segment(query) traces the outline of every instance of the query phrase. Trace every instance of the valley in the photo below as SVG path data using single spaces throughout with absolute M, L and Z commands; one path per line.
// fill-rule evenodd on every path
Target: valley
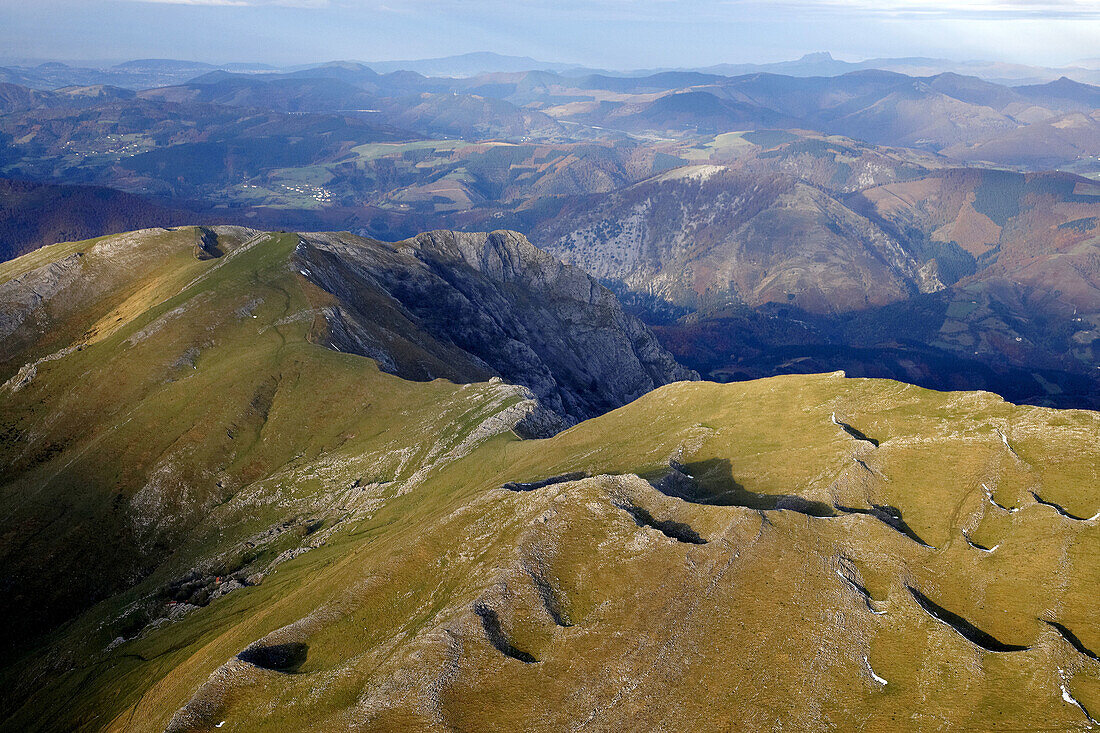
M 533 71 L 438 79 L 342 62 L 291 73 L 246 74 L 214 70 L 184 84 L 144 90 L 73 88 L 50 92 L 8 87 L 0 133 L 9 141 L 0 156 L 3 175 L 46 182 L 58 179 L 142 194 L 128 219 L 70 228 L 76 237 L 153 224 L 204 222 L 305 230 L 339 230 L 396 241 L 429 229 L 515 230 L 610 286 L 688 366 L 718 381 L 838 368 L 854 375 L 896 378 L 935 388 L 989 389 L 1017 402 L 1096 409 L 1100 367 L 1093 337 L 1098 326 L 1095 221 L 1100 198 L 1091 162 L 1097 88 L 1067 80 L 1011 87 L 953 73 L 921 78 L 866 70 L 828 77 L 667 72 L 632 78 Z M 21 249 L 66 236 L 55 228 L 20 232 Z M 1007 158 L 975 152 L 998 148 Z
M 551 11 L 511 6 L 476 28 L 447 7 L 357 10 L 344 3 L 127 3 L 133 17 L 189 17 L 193 57 L 238 28 L 224 60 L 4 61 L 0 68 L 0 696 L 0 731 L 587 731 L 664 730 L 1090 731 L 1100 720 L 1100 148 L 1100 61 L 956 61 L 935 56 L 813 53 L 782 62 L 786 39 L 752 62 L 662 64 L 663 40 L 631 71 L 486 51 L 402 61 L 291 62 L 295 54 L 338 54 L 336 25 L 314 30 L 312 18 L 357 17 L 356 57 L 398 58 L 438 35 L 433 18 L 452 17 L 442 50 L 490 36 L 500 19 Z M 645 25 L 653 4 L 578 9 L 609 52 Z M 847 14 L 933 28 L 944 13 L 824 3 L 815 19 Z M 271 17 L 300 19 L 265 63 L 228 60 L 269 39 Z M 967 11 L 957 29 L 1012 12 L 1037 25 L 1048 4 L 1008 4 Z M 694 8 L 656 3 L 693 21 L 663 20 L 662 38 L 694 26 L 700 49 L 710 43 Z M 789 7 L 750 6 L 796 27 Z M 572 31 L 530 48 L 568 50 Z M 418 33 L 385 35 L 415 17 Z

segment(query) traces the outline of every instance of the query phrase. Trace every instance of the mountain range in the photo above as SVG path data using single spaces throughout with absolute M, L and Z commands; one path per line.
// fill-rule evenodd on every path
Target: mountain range
M 609 70 L 577 64 L 539 60 L 526 56 L 504 55 L 489 50 L 427 59 L 329 62 L 364 65 L 381 74 L 404 71 L 435 77 L 474 77 L 485 74 L 536 71 L 549 71 L 581 76 L 595 73 L 623 77 L 637 77 L 672 71 L 685 71 L 730 76 L 757 73 L 772 73 L 802 77 L 835 76 L 854 71 L 877 69 L 917 76 L 929 76 L 947 72 L 973 76 L 995 82 L 1013 85 L 1048 82 L 1063 76 L 1085 83 L 1100 83 L 1100 60 L 1084 59 L 1064 67 L 1049 67 L 990 61 L 962 61 L 925 57 L 874 58 L 856 62 L 840 60 L 825 51 L 809 53 L 797 59 L 770 63 L 724 63 L 704 67 Z M 54 61 L 36 63 L 25 61 L 0 68 L 0 80 L 48 90 L 71 85 L 107 84 L 136 89 L 178 83 L 215 70 L 255 74 L 308 71 L 326 64 L 309 64 L 283 68 L 263 63 L 237 63 L 215 64 L 197 61 L 162 59 L 142 59 L 110 65 L 80 66 Z
M 193 223 L 307 231 L 346 230 L 369 239 L 402 240 L 429 229 L 522 231 L 536 244 L 586 270 L 617 294 L 630 312 L 655 326 L 657 337 L 687 367 L 718 381 L 827 370 L 901 379 L 932 388 L 990 389 L 1015 401 L 1069 407 L 1096 407 L 1100 360 L 1097 352 L 1096 185 L 1100 170 L 1100 89 L 1068 79 L 1010 87 L 952 73 L 915 77 L 877 69 L 826 77 L 665 72 L 633 77 L 539 71 L 442 78 L 345 62 L 278 73 L 238 73 L 210 68 L 187 83 L 134 91 L 106 85 L 44 91 L 0 85 L 0 173 L 8 177 L 9 257 L 38 245 L 137 227 Z M 47 199 L 53 217 L 29 222 L 21 211 L 41 211 Z M 112 202 L 94 216 L 84 214 L 89 198 Z M 172 69 L 159 61 L 126 68 Z M 592 416 L 583 410 L 569 413 L 571 421 Z
M 0 619 L 0 731 L 158 731 L 1089 730 L 1100 724 L 1100 295 L 1100 89 L 1097 63 L 1061 69 L 917 58 L 844 62 L 822 52 L 792 62 L 616 72 L 481 53 L 397 63 L 344 61 L 289 68 L 150 59 L 94 68 L 26 63 L 0 70 Z
M 893 381 L 845 378 L 844 374 L 791 375 L 727 385 L 695 381 L 593 279 L 510 233 L 431 232 L 394 244 L 334 233 L 266 232 L 239 227 L 180 227 L 51 245 L 0 265 L 0 412 L 4 529 L 0 730 L 14 730 L 530 729 L 727 728 L 980 727 L 1087 729 L 1100 702 L 1100 641 L 1095 620 L 1100 413 L 1013 405 L 987 392 L 934 392 Z

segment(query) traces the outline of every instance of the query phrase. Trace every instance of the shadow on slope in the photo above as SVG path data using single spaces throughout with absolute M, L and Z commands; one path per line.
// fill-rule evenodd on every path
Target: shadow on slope
M 308 645 L 303 643 L 286 643 L 276 645 L 251 647 L 238 654 L 238 659 L 259 668 L 285 673 L 296 673 L 305 662 L 308 652 Z
M 964 618 L 938 605 L 918 590 L 910 586 L 905 586 L 920 607 L 936 620 L 949 626 L 970 642 L 988 651 L 999 652 L 1024 651 L 1030 648 L 1024 645 L 1008 644 L 1000 641 L 991 635 L 975 626 Z
M 831 518 L 843 515 L 859 514 L 873 517 L 923 547 L 932 548 L 903 519 L 901 510 L 893 506 L 871 503 L 867 508 L 845 506 L 813 500 L 794 494 L 766 494 L 749 491 L 734 478 L 729 459 L 716 458 L 685 464 L 670 461 L 669 471 L 651 483 L 660 493 L 694 503 L 719 506 L 738 506 L 761 511 L 783 510 L 792 511 L 816 518 Z
M 479 602 L 474 607 L 474 612 L 480 619 L 487 638 L 493 647 L 506 656 L 527 664 L 536 663 L 540 661 L 529 653 L 518 649 L 511 644 L 504 632 L 498 613 L 487 605 Z
M 893 379 L 940 391 L 981 390 L 993 392 L 1012 402 L 1060 408 L 1100 409 L 1094 348 L 1074 341 L 1074 333 L 1088 328 L 1084 315 L 1078 324 L 1057 304 L 1027 304 L 1023 295 L 1002 293 L 991 286 L 978 284 L 975 291 L 953 290 L 919 295 L 900 303 L 837 315 L 815 314 L 787 304 L 767 304 L 760 307 L 732 306 L 684 317 L 673 323 L 660 313 L 641 312 L 661 342 L 681 363 L 717 383 L 743 381 L 785 374 L 809 374 L 843 370 L 848 376 Z
M 652 483 L 657 490 L 664 494 L 694 503 L 721 506 L 737 506 L 760 510 L 789 510 L 816 517 L 837 517 L 837 511 L 830 505 L 791 494 L 763 494 L 750 491 L 734 479 L 730 461 L 722 457 L 684 464 L 671 461 L 668 473 Z

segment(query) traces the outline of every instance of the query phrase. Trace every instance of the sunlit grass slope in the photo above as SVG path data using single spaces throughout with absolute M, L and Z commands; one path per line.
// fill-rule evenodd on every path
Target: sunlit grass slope
M 342 730 L 1084 730 L 1100 711 L 1100 628 L 1095 611 L 1100 584 L 1100 414 L 1014 406 L 986 393 L 937 393 L 889 381 L 844 379 L 840 374 L 781 377 L 738 384 L 676 383 L 547 440 L 520 441 L 492 419 L 520 399 L 507 385 L 406 382 L 381 372 L 367 359 L 336 353 L 309 341 L 325 299 L 290 264 L 296 236 L 222 231 L 223 257 L 197 261 L 191 231 L 158 234 L 159 265 L 23 338 L 34 359 L 79 342 L 84 347 L 40 364 L 30 382 L 0 395 L 5 473 L 0 498 L 9 521 L 2 563 L 19 596 L 8 608 L 33 633 L 35 607 L 49 599 L 64 624 L 32 642 L 13 638 L 4 669 L 4 730 L 231 731 Z

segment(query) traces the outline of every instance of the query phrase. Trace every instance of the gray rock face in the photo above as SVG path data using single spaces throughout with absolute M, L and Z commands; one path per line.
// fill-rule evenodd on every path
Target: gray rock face
M 0 284 L 0 364 L 6 364 L 49 328 L 49 316 L 45 306 L 58 294 L 79 286 L 82 270 L 82 255 L 74 253 L 61 259 L 31 270 Z M 29 377 L 33 379 L 34 365 L 27 365 Z
M 624 313 L 615 296 L 580 269 L 565 265 L 515 232 L 469 233 L 434 231 L 393 245 L 344 234 L 305 234 L 296 252 L 297 266 L 306 277 L 332 295 L 334 302 L 327 310 L 330 347 L 375 358 L 381 369 L 412 380 L 443 378 L 458 382 L 481 381 L 494 376 L 528 387 L 542 406 L 561 417 L 560 425 L 550 426 L 546 420 L 530 432 L 546 434 L 621 406 L 666 383 L 699 378 L 696 373 L 679 365 L 641 321 Z
M 755 307 L 770 303 L 790 304 L 812 312 L 841 313 L 905 300 L 919 289 L 935 289 L 935 280 L 917 275 L 920 265 L 891 234 L 829 192 L 786 175 L 762 175 L 712 164 L 675 169 L 613 193 L 577 200 L 532 230 L 532 237 L 549 252 L 605 281 L 619 282 L 626 290 L 679 310 L 709 311 L 740 303 Z

